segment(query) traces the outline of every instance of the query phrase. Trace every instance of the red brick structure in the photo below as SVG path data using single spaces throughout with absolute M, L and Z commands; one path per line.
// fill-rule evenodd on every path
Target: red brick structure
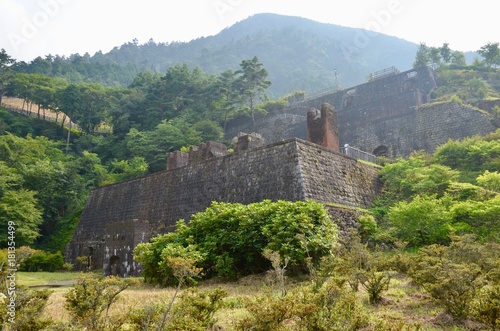
M 320 109 L 322 110 L 312 109 L 308 112 L 307 119 L 307 140 L 311 142 L 322 146 L 336 152 L 340 152 L 339 141 L 337 117 L 336 112 L 330 104 L 324 103 Z

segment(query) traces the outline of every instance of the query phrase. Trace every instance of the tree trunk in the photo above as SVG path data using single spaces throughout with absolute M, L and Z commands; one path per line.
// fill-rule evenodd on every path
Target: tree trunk
M 64 124 L 66 119 L 66 114 L 63 114 L 63 117 L 61 126 L 62 130 L 64 128 Z
M 253 123 L 254 127 L 255 125 L 254 109 L 253 104 L 253 98 L 254 97 L 250 96 L 250 110 Z
M 4 83 L 2 82 L 0 82 L 0 106 L 2 106 L 2 102 L 4 91 Z
M 69 150 L 70 137 L 71 131 L 71 119 L 69 122 L 69 126 L 67 138 L 66 151 L 67 154 Z

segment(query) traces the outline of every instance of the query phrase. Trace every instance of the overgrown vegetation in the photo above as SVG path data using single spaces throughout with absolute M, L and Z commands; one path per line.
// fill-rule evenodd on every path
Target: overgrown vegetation
M 484 137 L 473 137 L 458 141 L 450 141 L 439 147 L 433 155 L 422 153 L 415 153 L 407 159 L 401 159 L 385 166 L 380 173 L 384 184 L 384 189 L 373 210 L 377 220 L 379 232 L 373 236 L 386 243 L 401 240 L 408 242 L 409 247 L 419 247 L 431 244 L 449 244 L 451 234 L 475 234 L 481 242 L 500 242 L 500 229 L 498 221 L 500 217 L 498 184 L 499 178 L 500 146 L 499 131 Z
M 270 267 L 269 260 L 262 255 L 265 250 L 276 252 L 289 262 L 289 267 L 298 270 L 305 270 L 307 257 L 316 262 L 323 256 L 331 254 L 337 242 L 338 235 L 336 227 L 321 204 L 314 202 L 295 202 L 281 201 L 274 202 L 266 201 L 246 205 L 214 202 L 206 211 L 193 215 L 188 225 L 180 221 L 175 232 L 157 236 L 151 242 L 138 245 L 135 251 L 135 258 L 143 264 L 145 280 L 167 286 L 177 281 L 169 262 L 171 258 L 193 259 L 204 271 L 204 277 L 221 277 L 227 279 L 234 279 L 250 274 L 263 272 Z

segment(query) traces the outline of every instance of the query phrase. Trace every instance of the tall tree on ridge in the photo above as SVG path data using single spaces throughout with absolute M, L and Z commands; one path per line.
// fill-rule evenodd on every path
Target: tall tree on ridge
M 271 82 L 267 80 L 268 73 L 256 56 L 250 60 L 243 60 L 240 64 L 241 69 L 235 72 L 236 74 L 241 75 L 238 79 L 239 87 L 248 100 L 249 110 L 253 121 L 255 124 L 255 118 L 254 113 L 256 97 L 263 94 L 267 88 L 271 85 Z
M 431 60 L 430 47 L 429 47 L 424 43 L 420 43 L 419 47 L 417 51 L 415 60 L 413 66 L 415 68 L 421 66 L 427 66 Z
M 224 99 L 223 103 L 224 121 L 223 129 L 225 133 L 229 114 L 234 110 L 236 103 L 240 102 L 237 87 L 238 89 L 237 82 L 238 84 L 236 73 L 231 69 L 222 72 L 218 78 L 215 87 L 218 91 L 222 95 Z
M 494 43 L 488 43 L 481 47 L 477 52 L 479 54 L 483 57 L 486 65 L 488 69 L 491 69 L 492 67 L 500 64 L 500 45 L 499 41 Z
M 13 75 L 11 68 L 11 65 L 16 61 L 8 55 L 3 47 L 0 51 L 0 107 L 2 104 L 2 100 L 5 88 L 5 85 Z

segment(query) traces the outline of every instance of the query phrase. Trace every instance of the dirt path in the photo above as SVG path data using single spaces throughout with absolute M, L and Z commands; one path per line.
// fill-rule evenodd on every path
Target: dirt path
M 2 97 L 2 106 L 11 111 L 24 115 L 32 117 L 38 117 L 38 113 L 37 106 L 32 107 L 28 105 L 24 104 L 22 99 L 9 97 Z M 64 116 L 63 114 L 59 114 L 59 115 L 52 111 L 48 110 L 40 110 L 40 119 L 46 121 L 58 123 L 62 123 Z M 69 117 L 66 117 L 64 125 L 69 128 Z M 71 123 L 71 127 L 78 129 L 78 127 L 75 123 Z

